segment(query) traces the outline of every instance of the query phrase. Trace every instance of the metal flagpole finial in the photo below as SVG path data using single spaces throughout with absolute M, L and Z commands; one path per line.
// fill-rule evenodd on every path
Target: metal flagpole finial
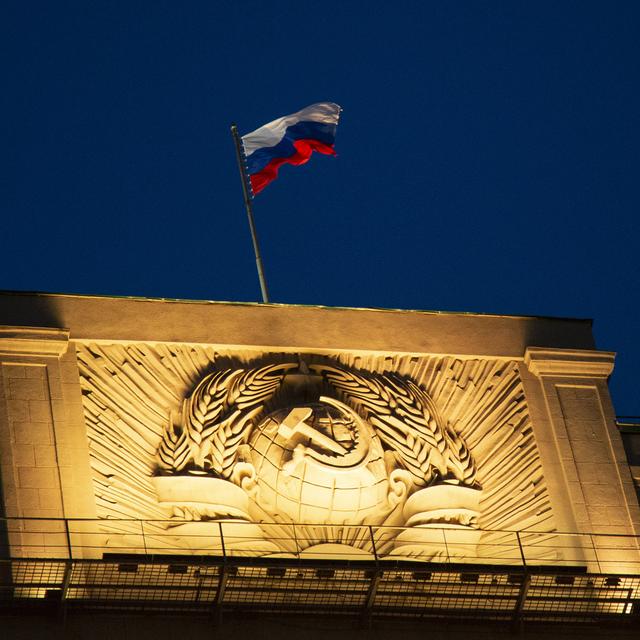
M 268 293 L 255 225 L 252 208 L 252 194 L 246 167 L 245 156 L 236 123 L 231 123 L 231 131 L 235 146 L 237 160 L 242 184 L 243 194 L 252 240 L 263 302 L 269 303 Z

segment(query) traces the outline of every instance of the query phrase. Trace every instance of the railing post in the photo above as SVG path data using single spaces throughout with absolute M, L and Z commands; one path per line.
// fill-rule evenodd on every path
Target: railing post
M 523 614 L 527 596 L 531 581 L 531 576 L 526 568 L 525 571 L 516 602 L 513 619 L 513 630 L 518 631 L 522 624 Z
M 451 563 L 451 557 L 449 551 L 446 537 L 445 530 L 443 527 L 441 530 L 443 537 L 444 544 L 447 557 L 447 561 L 450 565 Z
M 216 593 L 214 601 L 213 613 L 216 624 L 220 624 L 222 620 L 222 610 L 228 577 L 228 573 L 226 547 L 223 532 L 222 522 L 218 521 L 219 532 L 223 557 L 223 562 L 219 569 L 218 587 Z
M 222 526 L 222 522 L 220 520 L 218 523 L 222 552 L 224 561 L 226 562 L 226 549 L 224 539 Z
M 221 543 L 221 548 L 223 556 L 224 562 L 226 563 L 227 556 L 226 551 L 226 547 L 225 543 L 224 538 L 222 523 L 220 520 L 218 523 L 220 539 Z
M 373 527 L 370 525 L 368 525 L 372 547 L 372 549 L 374 557 L 376 564 L 378 564 L 379 559 L 375 542 L 375 539 L 373 531 Z
M 66 620 L 67 604 L 67 598 L 73 570 L 73 562 L 70 558 L 66 560 L 61 588 L 60 607 L 60 614 L 63 620 Z
M 66 517 L 62 520 L 64 521 L 65 532 L 67 545 L 68 557 L 70 559 L 72 559 L 73 555 L 70 534 L 69 523 L 67 518 Z
M 602 567 L 601 567 L 597 551 L 592 532 L 589 535 L 592 546 L 594 552 L 594 556 L 596 563 L 597 564 L 599 573 L 602 573 Z
M 145 555 L 145 557 L 149 555 L 146 543 L 146 541 L 144 529 L 144 521 L 140 519 L 141 528 L 141 532 L 143 540 L 143 544 Z
M 371 618 L 374 605 L 379 584 L 383 574 L 381 570 L 378 568 L 371 572 L 370 584 L 366 595 L 364 608 L 362 614 L 364 623 L 366 627 L 371 625 Z
M 63 601 L 66 600 L 67 596 L 68 589 L 71 581 L 71 577 L 73 568 L 73 563 L 70 559 L 65 562 L 65 566 L 61 588 L 61 596 Z
M 296 554 L 298 558 L 299 560 L 300 558 L 300 547 L 298 543 L 295 525 L 296 524 L 292 523 L 292 528 L 295 546 L 296 548 Z
M 379 584 L 383 574 L 379 566 L 379 559 L 375 542 L 373 527 L 369 524 L 368 526 L 376 568 L 369 572 L 365 572 L 365 577 L 368 573 L 370 576 L 370 581 L 362 614 L 362 618 L 363 626 L 367 627 L 371 627 L 372 612 Z
M 526 569 L 527 565 L 526 558 L 519 531 L 515 532 L 519 550 L 524 568 Z

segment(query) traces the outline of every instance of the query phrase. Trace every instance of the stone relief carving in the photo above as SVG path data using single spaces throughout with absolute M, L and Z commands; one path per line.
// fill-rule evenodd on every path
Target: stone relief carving
M 427 485 L 439 480 L 450 483 L 471 486 L 475 483 L 475 466 L 462 438 L 445 424 L 428 394 L 411 380 L 392 374 L 367 374 L 330 367 L 315 366 L 340 393 L 357 407 L 361 408 L 381 439 L 411 473 L 414 481 L 418 486 Z
M 246 370 L 239 369 L 216 372 L 205 377 L 188 398 L 184 400 L 182 411 L 182 425 L 179 436 L 173 424 L 166 430 L 158 453 L 161 468 L 174 473 L 180 472 L 191 463 L 195 473 L 210 473 L 217 477 L 229 479 L 233 471 L 238 447 L 245 438 L 254 418 L 263 410 L 263 405 L 275 393 L 282 381 L 284 371 L 296 366 L 284 364 Z
M 184 517 L 186 508 L 195 519 L 235 518 L 260 521 L 263 510 L 274 520 L 323 525 L 380 522 L 397 506 L 406 502 L 404 526 L 422 528 L 445 524 L 470 541 L 470 527 L 477 528 L 479 492 L 474 462 L 461 436 L 445 423 L 428 394 L 411 380 L 394 374 L 369 373 L 316 364 L 310 368 L 303 361 L 246 369 L 227 369 L 206 375 L 183 404 L 181 427 L 169 423 L 158 450 L 159 476 L 154 479 L 160 501 L 176 506 L 175 516 Z M 424 534 L 401 532 L 398 548 L 413 555 L 435 555 L 431 530 Z M 256 508 L 247 503 L 247 494 Z
M 105 519 L 134 514 L 137 518 L 170 520 L 154 527 L 165 545 L 168 525 L 174 546 L 198 546 L 215 538 L 215 522 L 224 521 L 226 539 L 232 552 L 271 554 L 291 552 L 287 527 L 296 526 L 299 547 L 319 548 L 323 543 L 338 541 L 355 552 L 368 549 L 369 541 L 358 539 L 358 524 L 389 525 L 377 530 L 376 548 L 389 555 L 439 559 L 443 543 L 436 530 L 444 525 L 458 555 L 471 556 L 499 553 L 501 533 L 486 533 L 480 529 L 534 526 L 552 535 L 553 523 L 515 362 L 437 358 L 330 357 L 311 354 L 293 354 L 219 353 L 208 347 L 78 344 L 98 509 Z M 105 522 L 105 531 L 124 531 L 123 523 Z

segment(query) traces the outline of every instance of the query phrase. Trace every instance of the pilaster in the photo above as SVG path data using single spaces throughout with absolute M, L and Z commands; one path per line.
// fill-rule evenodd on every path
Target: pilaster
M 625 563 L 619 561 L 621 548 L 628 549 L 629 562 L 638 562 L 637 540 L 621 537 L 640 534 L 640 511 L 621 439 L 616 427 L 615 416 L 606 382 L 613 369 L 615 354 L 611 352 L 568 349 L 548 349 L 529 347 L 526 351 L 524 361 L 530 373 L 537 378 L 537 386 L 530 382 L 529 387 L 541 396 L 545 412 L 536 426 L 540 449 L 552 468 L 547 476 L 554 478 L 556 495 L 565 496 L 558 508 L 567 523 L 573 522 L 578 533 L 588 535 L 594 551 L 592 560 L 600 571 L 622 571 Z
M 86 434 L 83 421 L 80 386 L 74 348 L 69 348 L 69 330 L 55 328 L 5 327 L 0 328 L 0 468 L 8 537 L 11 555 L 33 556 L 48 555 L 64 557 L 68 551 L 68 538 L 61 518 L 86 515 L 89 503 L 84 494 L 91 491 Z

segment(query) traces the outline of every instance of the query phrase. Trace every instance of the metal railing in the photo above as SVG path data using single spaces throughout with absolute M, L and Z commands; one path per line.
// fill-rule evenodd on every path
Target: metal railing
M 412 527 L 252 523 L 241 521 L 191 521 L 181 520 L 0 518 L 0 528 L 5 534 L 5 556 L 22 557 L 85 559 L 102 558 L 104 554 L 156 556 L 251 557 L 356 561 L 403 560 L 434 562 L 446 564 L 473 564 L 548 567 L 583 567 L 599 573 L 617 573 L 640 574 L 640 536 L 593 533 L 574 533 L 475 529 L 468 527 Z
M 41 519 L 9 518 L 2 521 L 7 557 L 0 561 L 0 608 L 37 608 L 56 611 L 103 610 L 214 613 L 247 611 L 344 615 L 487 619 L 502 621 L 573 621 L 612 620 L 627 622 L 640 620 L 640 539 L 635 536 L 545 532 L 367 526 L 338 526 L 217 521 Z

